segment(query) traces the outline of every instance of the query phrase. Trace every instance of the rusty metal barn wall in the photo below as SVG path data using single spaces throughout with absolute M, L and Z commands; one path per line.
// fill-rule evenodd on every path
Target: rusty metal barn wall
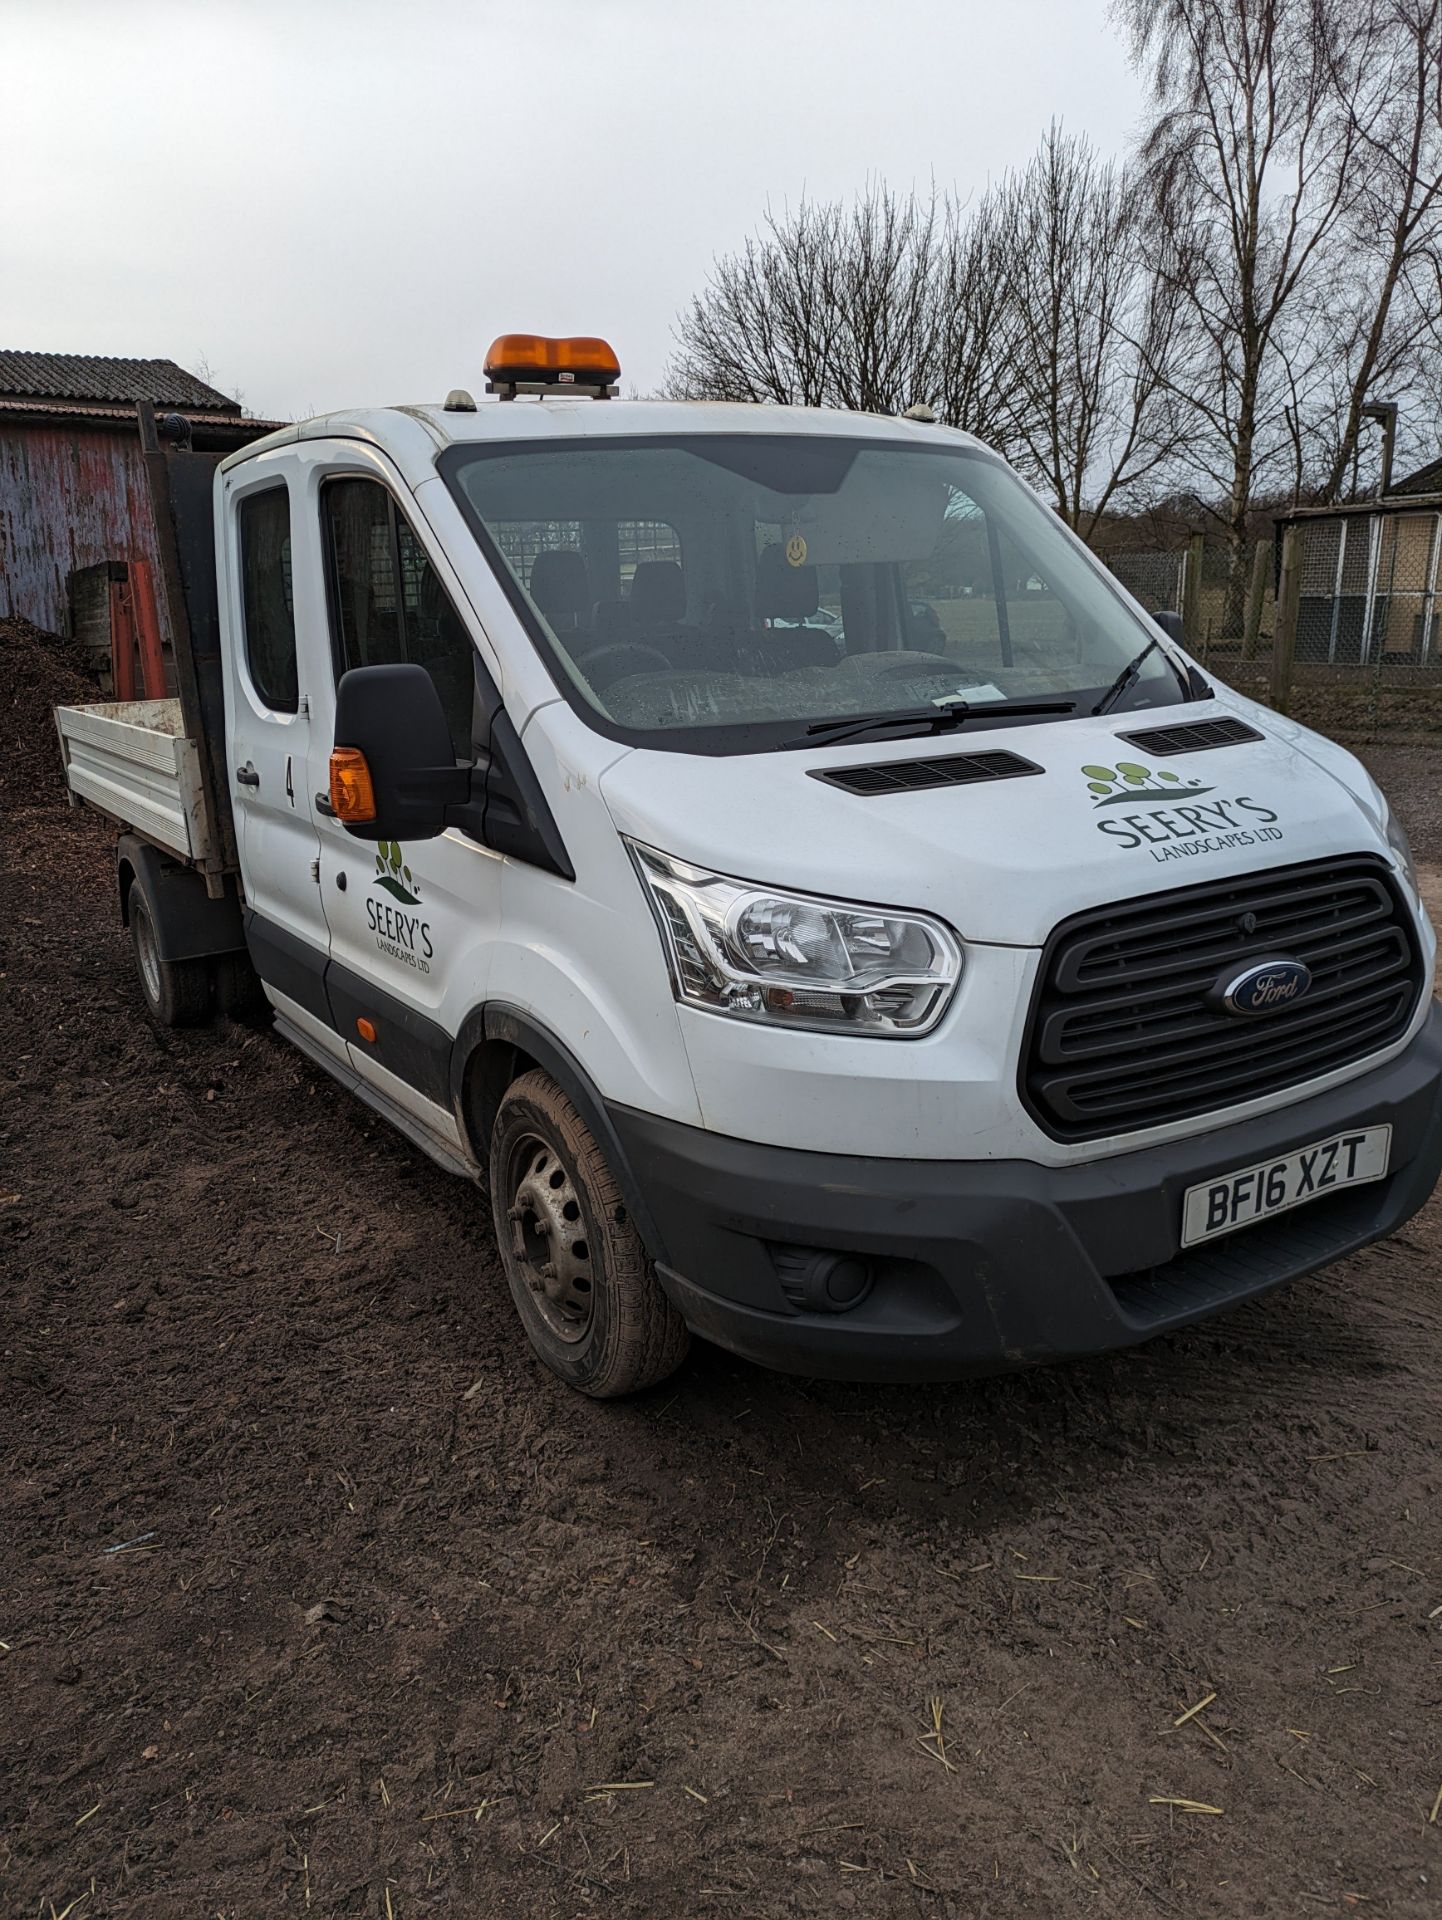
M 71 570 L 111 559 L 146 558 L 159 565 L 139 434 L 59 424 L 0 424 L 0 614 L 18 614 L 51 631 L 62 631 L 66 623 L 66 581 Z M 166 626 L 162 595 L 161 620 Z

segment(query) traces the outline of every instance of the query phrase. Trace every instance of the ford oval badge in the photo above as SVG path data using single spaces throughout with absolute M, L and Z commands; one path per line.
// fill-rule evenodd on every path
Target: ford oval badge
M 1269 1013 L 1294 1004 L 1308 992 L 1313 977 L 1305 964 L 1289 958 L 1272 958 L 1255 963 L 1224 983 L 1221 994 L 1222 1003 L 1230 1013 L 1247 1016 Z

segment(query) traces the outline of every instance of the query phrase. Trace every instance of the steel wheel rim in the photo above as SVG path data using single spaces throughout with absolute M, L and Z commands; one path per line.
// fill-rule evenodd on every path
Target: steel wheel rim
M 582 1342 L 590 1330 L 594 1312 L 594 1279 L 589 1242 L 579 1196 L 569 1171 L 551 1143 L 529 1132 L 512 1148 L 508 1170 L 508 1222 L 512 1256 L 532 1300 L 549 1330 L 568 1345 Z
M 142 906 L 135 910 L 132 917 L 137 955 L 143 984 L 151 1002 L 158 1005 L 160 998 L 160 965 L 152 926 L 148 914 Z

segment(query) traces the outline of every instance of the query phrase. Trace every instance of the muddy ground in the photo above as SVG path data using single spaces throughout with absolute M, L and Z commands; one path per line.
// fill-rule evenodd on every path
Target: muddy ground
M 485 1200 L 429 1163 L 263 1029 L 160 1034 L 145 1022 L 111 901 L 108 832 L 47 796 L 4 820 L 3 1140 L 0 1144 L 0 1914 L 88 1920 L 317 1916 L 943 1916 L 1436 1914 L 1442 1882 L 1442 1215 L 1436 1203 L 1395 1240 L 1257 1305 L 1122 1357 L 976 1385 L 911 1391 L 795 1382 L 699 1348 L 680 1376 L 637 1402 L 597 1406 L 569 1393 L 528 1356 L 492 1254 Z M 1435 757 L 1387 776 L 1426 838 Z

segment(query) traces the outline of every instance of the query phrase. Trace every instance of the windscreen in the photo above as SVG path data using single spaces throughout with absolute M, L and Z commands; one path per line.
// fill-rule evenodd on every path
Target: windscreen
M 726 751 L 805 742 L 807 725 L 835 718 L 906 711 L 954 701 L 1073 700 L 1086 711 L 1155 635 L 1035 496 L 997 459 L 958 446 L 932 450 L 815 436 L 699 436 L 661 440 L 612 440 L 562 447 L 454 448 L 442 467 L 512 595 L 551 654 L 574 701 L 622 736 L 655 745 Z M 1174 668 L 1154 651 L 1120 704 L 1127 707 L 1170 704 L 1184 697 Z

